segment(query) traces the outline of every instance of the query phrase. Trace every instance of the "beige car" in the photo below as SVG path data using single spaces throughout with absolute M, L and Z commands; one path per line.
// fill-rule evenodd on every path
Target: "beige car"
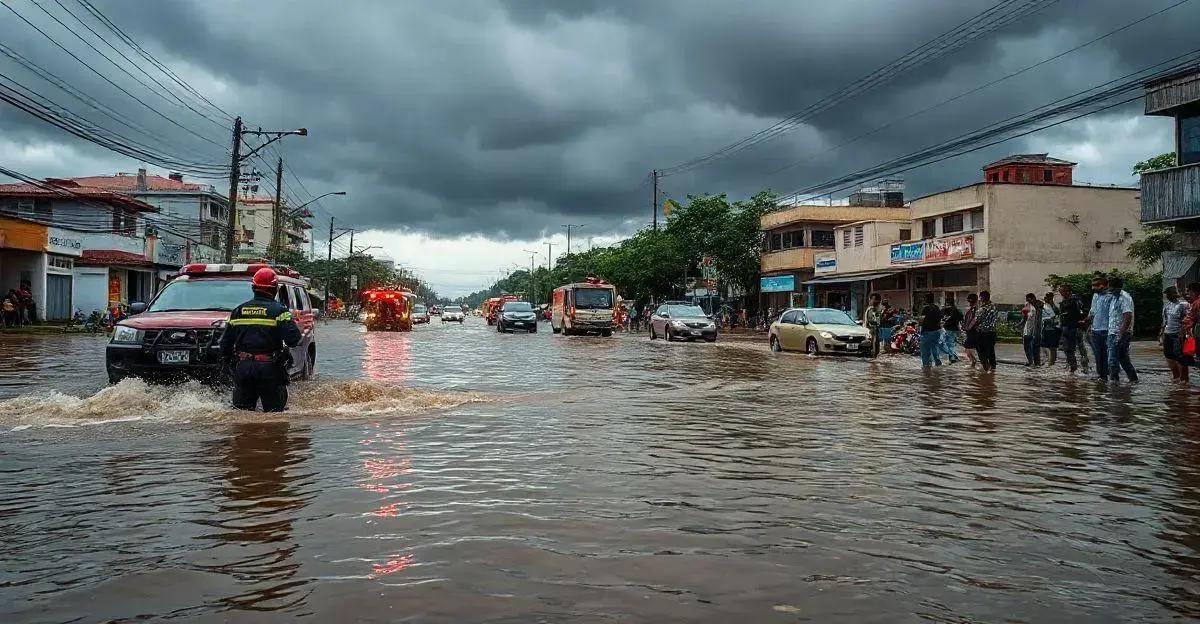
M 826 353 L 843 353 L 861 355 L 871 355 L 870 332 L 841 310 L 826 308 L 794 308 L 786 311 L 770 326 L 769 337 L 771 350 L 776 352 L 785 350 L 802 351 L 814 355 Z

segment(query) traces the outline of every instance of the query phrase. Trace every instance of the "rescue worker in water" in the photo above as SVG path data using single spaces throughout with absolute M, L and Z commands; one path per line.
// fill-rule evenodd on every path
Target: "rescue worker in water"
M 278 412 L 285 410 L 287 401 L 288 368 L 292 360 L 289 347 L 295 347 L 301 340 L 301 333 L 293 319 L 290 310 L 276 300 L 278 281 L 275 271 L 269 268 L 262 268 L 255 273 L 251 283 L 254 297 L 233 310 L 220 343 L 221 352 L 224 359 L 232 362 L 233 392 L 233 404 L 235 408 L 254 411 L 260 398 L 264 412 Z

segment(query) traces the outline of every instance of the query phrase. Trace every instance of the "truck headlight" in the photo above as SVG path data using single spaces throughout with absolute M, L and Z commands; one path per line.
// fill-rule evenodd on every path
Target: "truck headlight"
M 111 342 L 115 343 L 126 344 L 139 344 L 142 340 L 143 332 L 132 327 L 120 325 L 117 325 L 114 329 Z

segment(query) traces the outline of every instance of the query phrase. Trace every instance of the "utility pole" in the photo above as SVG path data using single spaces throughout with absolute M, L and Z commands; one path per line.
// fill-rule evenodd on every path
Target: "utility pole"
M 530 278 L 529 280 L 530 284 L 529 296 L 531 304 L 536 304 L 536 283 L 534 277 L 535 263 L 535 259 L 538 254 L 538 251 L 523 250 L 524 253 L 530 254 L 530 270 L 529 274 Z
M 354 230 L 351 229 L 349 233 L 350 233 L 349 246 L 349 256 L 354 256 Z
M 571 253 L 571 236 L 572 228 L 581 228 L 585 226 L 585 224 L 563 224 L 562 227 L 566 228 L 567 234 L 567 249 L 566 254 L 569 256 Z
M 277 260 L 282 250 L 283 246 L 282 230 L 283 224 L 283 213 L 281 203 L 281 196 L 283 165 L 283 160 L 280 155 L 277 162 L 277 166 L 275 188 L 275 202 L 273 214 L 273 222 L 271 244 L 271 249 L 268 255 L 273 259 Z
M 235 119 L 232 135 L 232 153 L 230 177 L 229 204 L 229 214 L 227 220 L 225 263 L 232 264 L 234 256 L 234 247 L 237 206 L 237 199 L 238 185 L 240 181 L 240 165 L 241 161 L 240 150 L 242 131 L 242 120 L 240 116 Z
M 552 250 L 553 244 L 550 242 L 543 243 L 547 246 L 547 269 L 550 270 L 553 268 L 552 263 Z
M 332 246 L 335 241 L 349 232 L 352 236 L 353 229 L 345 229 L 340 233 L 335 236 L 334 231 L 334 218 L 330 216 L 330 224 L 328 245 L 326 277 L 324 291 L 324 304 L 326 312 L 328 312 L 329 306 L 329 297 L 330 285 L 332 278 Z
M 658 184 L 659 174 L 657 170 L 652 170 L 652 202 L 651 200 L 653 228 L 655 232 L 658 230 Z

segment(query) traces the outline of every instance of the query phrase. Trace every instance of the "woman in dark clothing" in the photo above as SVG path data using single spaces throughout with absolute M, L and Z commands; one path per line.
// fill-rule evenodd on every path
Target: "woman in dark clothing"
M 975 328 L 977 333 L 976 342 L 980 362 L 984 372 L 994 372 L 996 367 L 996 359 L 995 348 L 997 336 L 996 329 L 998 318 L 997 311 L 991 301 L 989 291 L 980 291 L 979 296 L 979 305 L 976 315 Z

